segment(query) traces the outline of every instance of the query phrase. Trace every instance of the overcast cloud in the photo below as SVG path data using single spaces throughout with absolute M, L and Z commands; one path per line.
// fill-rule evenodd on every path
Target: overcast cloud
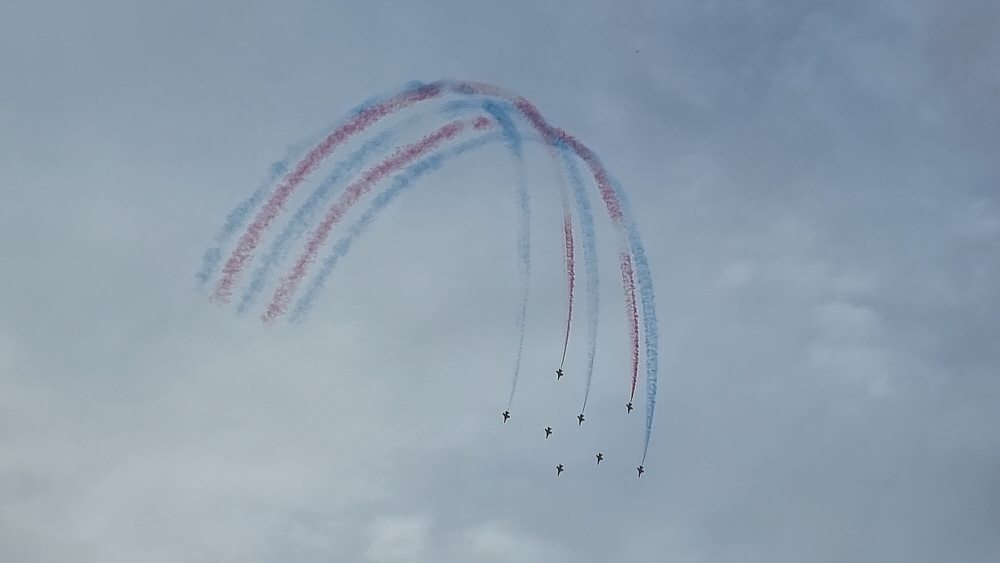
M 609 562 L 992 562 L 1000 560 L 1000 102 L 1000 4 L 987 1 L 436 1 L 147 2 L 7 0 L 0 4 L 0 556 L 3 562 Z M 193 277 L 226 214 L 255 188 L 289 146 L 313 138 L 355 104 L 413 81 L 446 77 L 491 82 L 526 96 L 550 120 L 590 145 L 627 191 L 650 254 L 662 330 L 659 405 L 644 477 L 634 477 L 642 445 L 641 416 L 623 414 L 628 359 L 619 291 L 606 282 L 597 372 L 584 427 L 575 425 L 585 347 L 579 328 L 563 382 L 551 376 L 561 345 L 563 291 L 558 224 L 534 223 L 537 249 L 517 417 L 502 425 L 516 343 L 517 283 L 513 173 L 502 147 L 479 152 L 426 179 L 382 217 L 348 257 L 306 323 L 268 325 L 212 303 Z M 534 173 L 538 219 L 559 211 L 546 175 Z

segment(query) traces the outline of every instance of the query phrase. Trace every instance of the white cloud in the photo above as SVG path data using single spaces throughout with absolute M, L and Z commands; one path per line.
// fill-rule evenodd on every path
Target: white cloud
M 369 527 L 368 532 L 371 538 L 371 542 L 364 555 L 369 559 L 378 563 L 409 563 L 423 561 L 423 556 L 427 548 L 427 536 L 431 526 L 431 522 L 427 517 L 419 516 L 384 516 L 376 519 Z
M 572 560 L 571 555 L 563 548 L 527 534 L 515 532 L 498 522 L 488 522 L 471 528 L 465 532 L 468 552 L 467 561 L 484 562 L 495 562 L 516 561 L 528 563 L 558 563 Z

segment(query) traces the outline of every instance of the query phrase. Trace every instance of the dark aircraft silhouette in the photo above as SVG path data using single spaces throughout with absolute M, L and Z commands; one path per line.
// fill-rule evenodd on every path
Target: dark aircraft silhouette
M 557 471 L 557 476 L 559 476 L 564 470 L 564 468 L 562 464 L 558 464 L 556 467 Z
M 633 404 L 630 402 L 626 404 L 628 414 L 629 412 L 630 414 L 633 408 Z
M 578 425 L 582 425 L 582 422 L 585 420 L 583 412 L 577 416 L 578 420 Z
M 561 379 L 561 378 L 564 374 L 562 369 L 560 368 L 556 370 L 557 378 L 557 380 Z
M 597 455 L 596 453 L 597 464 L 599 465 L 603 459 L 603 457 L 604 457 L 602 453 L 598 453 Z
M 552 428 L 551 427 L 547 427 L 544 429 L 546 434 L 546 439 L 550 436 L 552 432 Z
M 504 411 L 502 414 L 504 419 L 503 421 L 505 424 L 510 417 L 510 414 L 509 409 L 508 411 Z
M 640 478 L 644 471 L 644 467 L 641 465 L 637 467 L 638 475 Z

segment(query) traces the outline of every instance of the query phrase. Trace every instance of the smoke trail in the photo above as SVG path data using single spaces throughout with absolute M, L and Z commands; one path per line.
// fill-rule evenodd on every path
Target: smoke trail
M 526 315 L 530 284 L 530 202 L 523 156 L 522 140 L 515 123 L 501 105 L 492 101 L 488 101 L 483 104 L 483 110 L 490 114 L 498 123 L 508 151 L 515 165 L 517 181 L 516 191 L 519 216 L 517 238 L 517 247 L 518 265 L 521 281 L 522 299 L 516 322 L 518 334 L 518 343 L 515 366 L 507 410 L 512 406 L 516 391 L 523 355 L 523 347 L 525 336 Z
M 639 296 L 642 307 L 642 316 L 644 332 L 644 341 L 646 364 L 646 388 L 647 392 L 646 421 L 643 455 L 643 463 L 648 451 L 656 404 L 658 376 L 658 345 L 659 335 L 652 279 L 647 256 L 639 231 L 634 221 L 626 194 L 615 181 L 611 183 L 622 206 L 624 213 L 627 235 L 635 262 L 636 279 L 639 289 Z
M 365 232 L 370 225 L 376 220 L 379 214 L 403 192 L 413 186 L 415 182 L 423 176 L 440 168 L 449 160 L 468 151 L 502 139 L 499 133 L 490 133 L 462 143 L 449 150 L 436 153 L 412 164 L 394 178 L 390 186 L 375 196 L 368 208 L 347 230 L 345 235 L 337 242 L 322 263 L 290 313 L 290 321 L 299 322 L 309 313 L 340 260 L 349 252 L 356 238 Z
M 267 178 L 260 185 L 254 193 L 229 213 L 223 226 L 215 238 L 216 245 L 205 251 L 201 268 L 196 275 L 200 287 L 202 286 L 211 278 L 222 259 L 221 247 L 226 244 L 235 233 L 246 221 L 252 210 L 257 207 L 274 184 L 286 172 L 291 161 L 294 158 L 292 154 L 288 154 L 285 159 L 273 163 Z
M 631 387 L 629 403 L 633 400 L 638 376 L 639 354 L 639 335 L 637 305 L 636 300 L 634 270 L 630 253 L 627 248 L 620 253 L 620 267 L 622 275 L 625 298 L 631 349 Z
M 300 256 L 289 275 L 282 280 L 262 318 L 266 323 L 285 311 L 289 300 L 300 284 L 315 256 L 333 228 L 353 204 L 370 190 L 375 183 L 437 147 L 440 143 L 454 138 L 462 132 L 465 127 L 464 122 L 456 121 L 445 125 L 416 142 L 399 149 L 391 156 L 379 164 L 365 172 L 360 179 L 348 186 L 327 213 L 320 225 L 314 230 L 307 243 L 306 249 Z
M 272 164 L 267 178 L 250 197 L 245 200 L 229 214 L 223 227 L 215 238 L 216 245 L 204 253 L 202 267 L 196 275 L 200 287 L 204 285 L 214 274 L 222 258 L 221 247 L 225 245 L 238 229 L 244 225 L 251 211 L 257 207 L 279 179 L 288 172 L 293 160 L 298 160 L 308 147 L 315 145 L 330 133 L 325 133 L 311 142 L 303 142 L 288 148 L 285 158 Z M 347 112 L 347 119 L 356 117 L 366 110 L 383 102 L 388 98 L 419 88 L 424 85 L 416 80 L 407 84 L 404 88 L 389 96 L 383 95 L 373 97 Z M 326 128 L 327 131 L 336 129 L 337 125 Z
M 568 348 L 574 309 L 575 267 L 575 251 L 572 216 L 564 183 L 561 174 L 559 178 L 561 202 L 563 210 L 563 227 L 565 254 L 564 258 L 567 278 L 567 312 L 565 325 L 564 344 L 560 362 L 559 369 L 563 368 Z M 558 154 L 552 154 L 553 159 L 558 158 Z
M 325 204 L 333 194 L 334 190 L 359 172 L 371 157 L 382 152 L 395 136 L 394 131 L 386 131 L 367 141 L 345 159 L 339 162 L 323 181 L 297 210 L 294 215 L 271 245 L 270 249 L 262 258 L 253 275 L 251 282 L 243 294 L 237 306 L 238 313 L 244 313 L 263 290 L 273 270 L 287 257 L 292 243 L 300 238 L 307 229 L 320 206 Z
M 438 85 L 431 84 L 408 90 L 374 106 L 366 108 L 325 138 L 311 150 L 306 155 L 285 178 L 258 213 L 254 220 L 241 237 L 236 248 L 229 257 L 223 269 L 223 276 L 218 282 L 214 295 L 217 300 L 225 302 L 231 297 L 233 287 L 244 266 L 259 243 L 264 231 L 280 212 L 293 191 L 302 182 L 340 145 L 355 134 L 364 130 L 379 120 L 423 100 L 429 99 L 439 96 L 441 92 Z
M 574 156 L 566 145 L 557 142 L 556 145 L 559 150 L 576 205 L 582 237 L 583 260 L 586 277 L 588 353 L 585 380 L 585 392 L 581 412 L 585 411 L 592 379 L 597 346 L 599 317 L 599 274 L 596 235 L 592 208 L 587 192 L 585 182 L 576 163 Z

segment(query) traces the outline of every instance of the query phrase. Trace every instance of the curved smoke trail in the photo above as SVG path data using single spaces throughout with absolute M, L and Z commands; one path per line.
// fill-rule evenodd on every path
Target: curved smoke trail
M 321 205 L 326 204 L 336 189 L 352 177 L 376 154 L 380 153 L 392 142 L 395 135 L 393 131 L 386 131 L 367 141 L 358 149 L 339 162 L 323 181 L 314 190 L 306 201 L 302 204 L 272 243 L 267 253 L 263 255 L 259 264 L 256 268 L 248 287 L 244 292 L 237 306 L 237 311 L 243 314 L 263 290 L 274 268 L 280 264 L 288 255 L 290 245 L 304 234 Z
M 252 195 L 238 205 L 228 216 L 222 228 L 215 238 L 216 245 L 204 253 L 202 266 L 196 276 L 200 286 L 204 285 L 215 273 L 222 259 L 222 247 L 227 244 L 237 230 L 245 224 L 251 212 L 257 207 L 279 179 L 287 173 L 293 161 L 301 158 L 306 151 L 303 147 L 317 145 L 318 139 L 311 142 L 303 142 L 288 148 L 285 158 L 272 164 L 267 179 L 262 182 Z M 388 97 L 397 96 L 404 92 L 421 88 L 422 83 L 414 81 L 401 90 L 390 96 L 378 96 L 371 98 L 347 112 L 347 119 L 353 119 L 363 112 L 386 101 Z M 336 130 L 337 126 L 326 128 Z M 324 138 L 329 134 L 325 134 L 320 138 Z
M 216 246 L 211 247 L 204 253 L 202 266 L 196 275 L 199 286 L 203 286 L 214 274 L 222 258 L 222 248 L 246 221 L 253 209 L 257 207 L 280 177 L 285 174 L 293 157 L 290 153 L 286 158 L 271 165 L 268 177 L 260 185 L 254 193 L 241 203 L 228 215 L 224 224 L 215 238 Z
M 431 84 L 409 89 L 385 101 L 364 109 L 354 117 L 330 134 L 306 154 L 287 175 L 258 213 L 254 220 L 241 237 L 236 248 L 232 252 L 223 269 L 223 276 L 217 284 L 214 296 L 217 301 L 227 302 L 231 296 L 233 288 L 246 263 L 251 257 L 265 230 L 282 210 L 284 205 L 296 187 L 300 184 L 339 146 L 355 134 L 360 132 L 385 117 L 413 105 L 418 102 L 439 96 L 441 92 L 439 86 Z
M 517 259 L 521 282 L 522 298 L 516 321 L 518 336 L 518 345 L 515 365 L 507 411 L 512 406 L 522 363 L 527 307 L 530 285 L 530 202 L 525 168 L 524 164 L 522 139 L 516 126 L 508 113 L 497 103 L 489 101 L 483 104 L 483 110 L 490 114 L 498 123 L 508 151 L 515 165 L 517 182 L 516 190 L 518 207 Z
M 406 166 L 444 142 L 456 138 L 467 126 L 459 120 L 445 125 L 416 142 L 401 148 L 388 158 L 364 173 L 361 178 L 346 188 L 339 198 L 328 210 L 321 223 L 312 233 L 307 243 L 306 248 L 294 265 L 290 274 L 284 278 L 274 293 L 270 304 L 261 319 L 267 322 L 285 312 L 289 300 L 297 289 L 320 248 L 326 240 L 332 229 L 355 202 L 368 192 L 374 184 L 386 176 Z

